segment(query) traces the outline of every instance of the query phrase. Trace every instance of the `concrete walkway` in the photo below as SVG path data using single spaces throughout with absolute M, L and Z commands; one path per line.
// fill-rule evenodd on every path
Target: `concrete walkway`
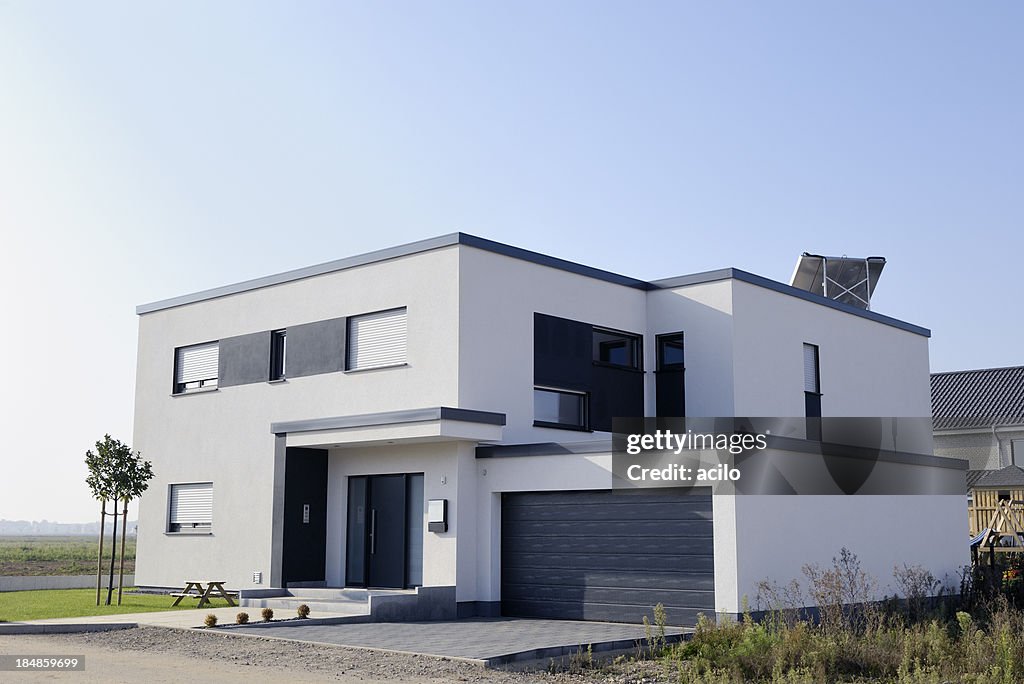
M 271 638 L 463 659 L 487 666 L 560 657 L 586 651 L 590 644 L 595 652 L 632 649 L 645 639 L 644 626 L 610 623 L 510 618 L 480 618 L 448 621 L 406 623 L 318 624 L 299 622 L 260 627 L 236 627 L 224 632 Z M 666 640 L 670 642 L 681 640 L 692 630 L 669 627 L 666 631 Z
M 248 613 L 252 622 L 260 621 L 260 608 L 230 607 L 212 608 L 175 610 L 155 612 L 45 619 L 21 622 L 2 623 L 10 625 L 26 625 L 30 624 L 47 625 L 67 624 L 74 625 L 131 623 L 141 625 L 176 628 L 190 628 L 203 626 L 206 615 L 212 613 L 217 616 L 219 625 L 235 624 L 236 615 L 240 612 Z M 296 618 L 295 611 L 276 611 L 275 617 L 279 619 Z M 319 613 L 313 617 L 324 619 L 348 616 L 347 614 Z

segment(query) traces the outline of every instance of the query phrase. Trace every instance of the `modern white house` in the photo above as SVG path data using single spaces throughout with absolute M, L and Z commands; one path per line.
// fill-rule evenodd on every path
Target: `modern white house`
M 671 488 L 613 491 L 611 419 L 626 416 L 931 417 L 927 329 L 733 268 L 650 282 L 459 233 L 140 306 L 134 446 L 153 462 L 156 476 L 139 506 L 137 585 L 179 588 L 190 579 L 220 580 L 250 596 L 272 596 L 297 587 L 391 588 L 391 617 L 446 617 L 496 614 L 636 622 L 662 602 L 673 624 L 690 623 L 698 613 L 740 614 L 762 579 L 797 579 L 804 563 L 827 563 L 846 546 L 886 585 L 895 564 L 918 564 L 952 578 L 969 560 L 963 511 L 965 462 L 932 456 L 930 445 L 918 454 L 885 449 L 877 455 L 879 474 L 911 483 L 945 483 L 913 495 L 733 495 Z

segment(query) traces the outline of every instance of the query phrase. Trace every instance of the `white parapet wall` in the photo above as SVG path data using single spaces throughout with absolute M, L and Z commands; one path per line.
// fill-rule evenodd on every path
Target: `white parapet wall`
M 0 576 L 0 592 L 59 589 L 96 588 L 96 575 L 65 575 L 63 576 Z M 134 586 L 134 575 L 124 575 L 124 587 Z M 103 586 L 105 589 L 107 582 L 107 574 L 103 575 Z

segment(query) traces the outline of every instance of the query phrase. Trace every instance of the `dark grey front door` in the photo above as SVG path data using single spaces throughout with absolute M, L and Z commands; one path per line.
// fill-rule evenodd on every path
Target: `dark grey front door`
M 417 485 L 422 491 L 422 476 L 401 474 L 350 477 L 347 535 L 347 585 L 386 588 L 402 588 L 419 582 L 414 578 L 407 577 L 409 546 L 408 534 L 410 517 L 407 508 L 409 490 Z
M 405 588 L 406 548 L 406 475 L 370 476 L 368 492 L 370 518 L 369 522 L 368 587 Z
M 699 612 L 712 614 L 715 608 L 714 593 L 712 499 L 708 490 L 643 489 L 625 492 L 588 491 L 507 493 L 502 495 L 501 586 L 502 614 L 513 616 L 640 623 L 645 616 L 653 620 L 653 607 L 661 602 L 666 608 L 670 625 L 693 625 Z

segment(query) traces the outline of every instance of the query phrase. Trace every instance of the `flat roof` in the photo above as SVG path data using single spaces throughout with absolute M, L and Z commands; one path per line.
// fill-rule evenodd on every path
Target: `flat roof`
M 652 281 L 638 279 L 464 233 L 458 232 L 276 274 L 144 304 L 136 306 L 136 313 L 140 315 L 245 292 L 456 245 L 463 245 L 592 278 L 645 291 L 668 289 L 729 279 L 738 280 L 927 337 L 931 335 L 928 329 L 891 317 L 858 308 L 760 276 L 734 268 L 728 268 Z

